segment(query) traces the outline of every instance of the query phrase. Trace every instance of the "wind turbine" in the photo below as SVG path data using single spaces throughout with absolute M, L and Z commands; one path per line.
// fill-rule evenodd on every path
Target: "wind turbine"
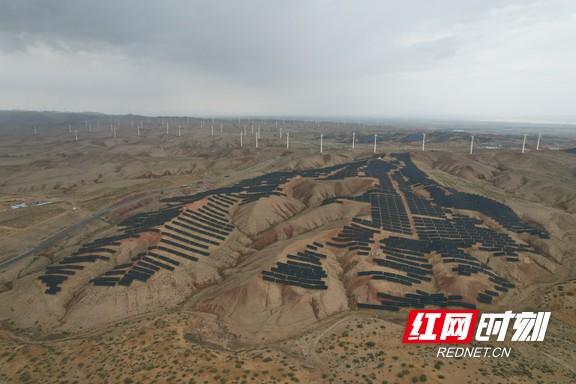
M 426 137 L 426 133 L 423 133 L 422 142 L 422 151 L 425 151 L 425 145 Z
M 240 133 L 240 146 L 242 149 L 243 145 L 243 132 L 241 128 Z
M 525 149 L 526 145 L 527 136 L 525 133 L 523 139 L 522 149 L 521 153 L 525 153 Z
M 289 149 L 289 142 L 290 144 L 289 137 L 289 133 L 290 132 L 286 131 L 286 148 Z
M 374 145 L 373 152 L 376 153 L 377 147 L 377 134 L 374 134 Z
M 469 154 L 471 155 L 473 154 L 474 144 L 474 135 L 472 135 L 471 138 L 470 147 Z
M 323 134 L 320 134 L 320 153 L 323 153 Z
M 536 148 L 537 151 L 541 150 L 540 149 L 541 138 L 542 136 L 541 131 L 538 136 Z
M 354 151 L 355 147 L 355 132 L 354 130 L 352 137 L 352 151 Z

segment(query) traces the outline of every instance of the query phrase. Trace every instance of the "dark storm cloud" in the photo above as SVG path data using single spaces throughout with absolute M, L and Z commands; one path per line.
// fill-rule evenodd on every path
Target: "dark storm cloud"
M 421 16 L 433 19 L 444 14 L 442 8 L 449 9 L 455 18 L 465 18 L 474 12 L 470 7 L 462 7 L 462 14 L 450 7 L 425 6 L 426 12 L 415 12 L 414 18 L 409 18 L 411 5 L 383 7 L 380 2 L 371 2 L 367 9 L 350 2 L 322 1 L 318 2 L 218 1 L 50 1 L 13 0 L 4 5 L 0 17 L 0 28 L 4 35 L 2 48 L 23 49 L 40 41 L 60 50 L 96 50 L 106 46 L 123 51 L 136 60 L 149 57 L 155 60 L 179 63 L 251 80 L 286 76 L 287 80 L 297 77 L 328 76 L 332 74 L 358 71 L 389 70 L 407 66 L 417 67 L 456 53 L 455 41 L 447 39 L 401 47 L 395 46 L 393 39 Z
M 455 81 L 454 76 L 485 76 L 480 73 L 463 74 L 467 66 L 478 64 L 476 58 L 489 51 L 510 31 L 533 32 L 532 25 L 546 25 L 571 9 L 569 2 L 557 1 L 549 7 L 538 1 L 433 1 L 204 1 L 169 0 L 164 1 L 0 0 L 0 49 L 16 74 L 23 73 L 22 61 L 28 66 L 25 57 L 39 56 L 64 63 L 70 60 L 80 66 L 90 65 L 98 69 L 107 67 L 119 87 L 132 86 L 136 92 L 142 77 L 174 87 L 185 84 L 202 88 L 206 98 L 229 95 L 246 94 L 264 111 L 289 111 L 307 99 L 322 100 L 322 108 L 338 110 L 348 105 L 351 113 L 361 105 L 376 109 L 375 96 L 385 100 L 402 98 L 405 88 L 396 94 L 397 88 L 412 87 L 413 93 L 423 93 L 419 86 L 433 80 L 434 71 Z M 51 83 L 40 77 L 41 68 L 33 75 L 39 83 Z M 134 108 L 149 109 L 148 102 L 144 100 L 140 106 L 135 99 Z M 60 90 L 65 97 L 73 97 L 74 89 Z M 64 71 L 54 74 L 66 83 L 68 75 Z M 342 95 L 335 95 L 333 85 L 339 83 Z M 233 109 L 215 102 L 214 109 Z M 419 81 L 412 78 L 425 72 L 429 74 Z M 148 83 L 141 91 L 157 90 Z M 90 88 L 94 96 L 98 89 Z M 386 95 L 376 89 L 386 89 Z

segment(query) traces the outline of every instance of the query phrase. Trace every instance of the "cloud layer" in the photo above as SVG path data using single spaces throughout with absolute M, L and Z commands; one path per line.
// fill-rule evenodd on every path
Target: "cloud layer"
M 420 116 L 520 117 L 574 115 L 572 101 L 576 99 L 576 87 L 574 37 L 576 33 L 576 4 L 571 0 L 513 1 L 352 1 L 212 1 L 168 0 L 163 2 L 144 0 L 89 1 L 83 0 L 0 0 L 0 108 L 86 110 L 123 113 L 229 115 Z

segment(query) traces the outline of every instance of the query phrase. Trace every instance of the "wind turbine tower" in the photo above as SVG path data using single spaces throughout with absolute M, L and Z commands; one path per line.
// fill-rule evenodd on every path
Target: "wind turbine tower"
M 373 153 L 376 153 L 377 147 L 377 134 L 374 134 L 374 142 Z
M 290 132 L 286 131 L 286 148 L 289 149 L 289 142 L 290 144 L 289 137 L 289 133 Z
M 425 151 L 426 134 L 427 133 L 423 133 L 422 144 L 422 151 Z
M 320 153 L 323 153 L 323 134 L 320 134 Z
M 471 136 L 470 149 L 469 154 L 471 155 L 473 154 L 474 144 L 474 135 Z
M 355 147 L 355 132 L 354 130 L 352 137 L 352 151 L 354 151 Z
M 538 151 L 540 150 L 540 146 L 542 134 L 540 133 L 539 133 L 537 141 L 536 150 Z
M 525 149 L 526 145 L 527 135 L 525 134 L 523 138 L 522 151 L 522 153 L 525 153 Z

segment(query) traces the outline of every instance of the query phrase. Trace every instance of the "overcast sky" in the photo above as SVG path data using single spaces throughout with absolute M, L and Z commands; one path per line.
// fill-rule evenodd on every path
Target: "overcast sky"
M 0 109 L 40 109 L 121 113 L 212 115 L 417 116 L 447 116 L 482 118 L 567 117 L 576 115 L 576 2 L 572 0 L 513 1 L 481 0 L 364 1 L 278 0 L 162 0 L 0 0 Z

